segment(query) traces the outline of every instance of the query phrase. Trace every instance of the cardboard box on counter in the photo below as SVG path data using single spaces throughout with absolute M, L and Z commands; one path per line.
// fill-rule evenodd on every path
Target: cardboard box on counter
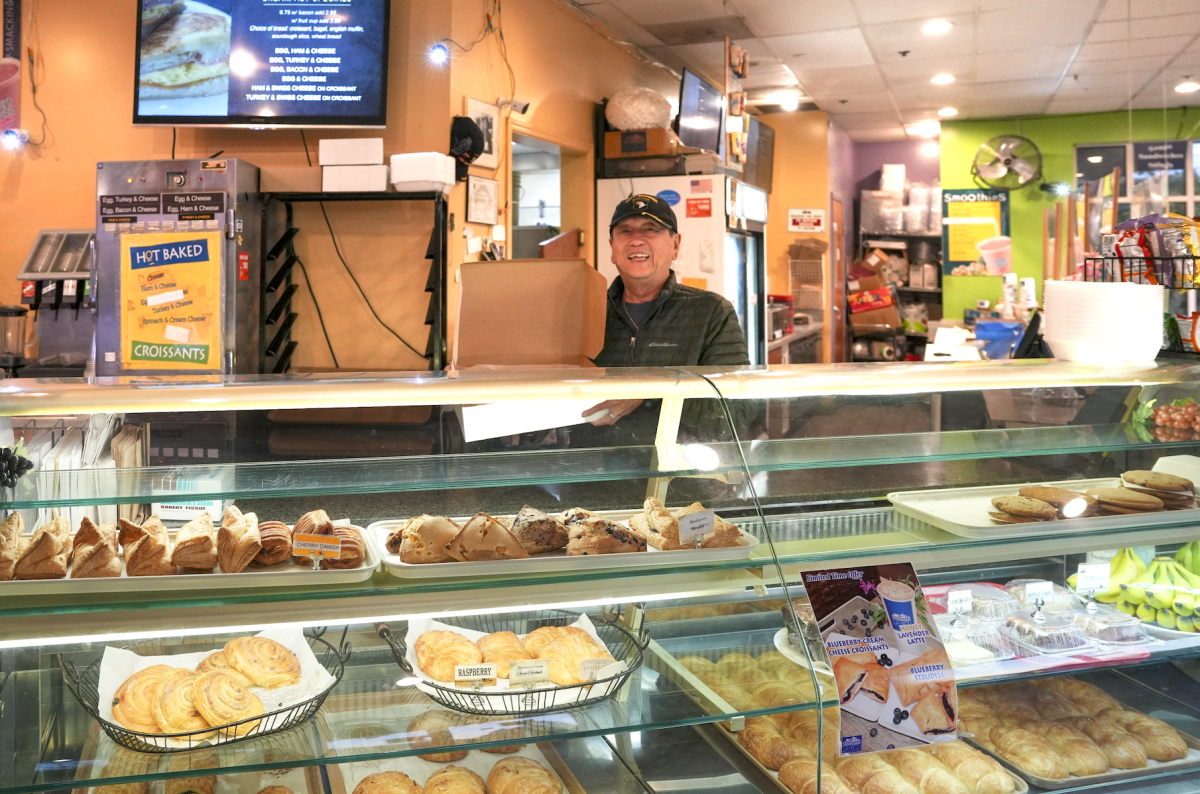
M 482 365 L 517 366 L 593 366 L 591 360 L 603 349 L 607 302 L 607 282 L 603 276 L 583 259 L 556 260 L 535 259 L 469 262 L 460 265 L 458 318 L 452 360 L 456 369 Z M 525 320 L 498 319 L 498 307 Z
M 383 137 L 376 138 L 333 138 L 320 140 L 318 157 L 320 166 L 353 165 L 380 165 L 384 164 L 383 147 Z
M 611 131 L 605 133 L 605 157 L 609 159 L 636 157 L 672 155 L 676 154 L 681 145 L 673 130 L 662 128 L 655 129 L 624 131 Z
M 322 188 L 322 169 L 318 166 L 273 166 L 260 168 L 260 191 L 264 193 L 297 192 L 320 192 Z
M 385 165 L 339 165 L 337 166 L 324 166 L 322 176 L 322 190 L 329 192 L 387 192 L 389 183 L 389 167 Z
M 853 329 L 866 331 L 877 330 L 881 327 L 896 328 L 902 327 L 902 319 L 895 305 L 850 314 L 850 324 Z

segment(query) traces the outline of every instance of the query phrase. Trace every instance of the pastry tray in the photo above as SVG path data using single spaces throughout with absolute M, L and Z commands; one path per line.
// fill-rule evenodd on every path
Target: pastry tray
M 1073 789 L 1085 785 L 1091 787 L 1153 775 L 1160 775 L 1200 768 L 1200 740 L 1182 731 L 1178 731 L 1189 749 L 1185 758 L 1167 762 L 1160 762 L 1148 759 L 1146 766 L 1138 769 L 1114 770 L 1096 775 L 1080 777 L 1073 775 L 1064 780 L 1052 780 L 1033 775 L 996 753 L 989 751 L 970 737 L 959 737 L 977 749 L 994 758 L 1009 771 L 1023 778 L 1036 787 L 1049 790 Z
M 647 567 L 661 567 L 665 564 L 680 565 L 746 559 L 753 555 L 759 545 L 759 540 L 739 526 L 743 533 L 740 546 L 709 549 L 687 549 L 664 552 L 647 545 L 647 552 L 639 552 L 567 556 L 563 550 L 541 554 L 526 559 L 418 564 L 403 563 L 398 556 L 387 551 L 385 543 L 390 533 L 404 524 L 407 520 L 387 520 L 373 523 L 367 529 L 368 542 L 389 573 L 400 578 L 450 578 L 491 576 Z M 597 514 L 618 522 L 633 515 L 634 510 Z M 455 519 L 460 525 L 469 519 Z
M 365 539 L 364 565 L 351 569 L 314 569 L 288 560 L 266 567 L 251 566 L 236 574 L 223 573 L 219 569 L 164 575 L 129 577 L 125 571 L 123 556 L 121 576 L 115 577 L 72 579 L 13 580 L 0 582 L 0 595 L 8 596 L 39 595 L 68 595 L 135 592 L 168 592 L 201 588 L 207 591 L 251 588 L 360 583 L 370 579 L 380 565 L 379 553 L 368 537 L 368 531 L 354 525 L 340 525 L 359 529 Z M 172 542 L 175 534 L 171 531 Z
M 886 495 L 897 513 L 962 537 L 979 539 L 1023 537 L 1045 535 L 1048 530 L 1058 535 L 1128 528 L 1140 528 L 1197 523 L 1198 515 L 1193 509 L 1121 515 L 1102 516 L 1008 525 L 993 524 L 988 513 L 992 509 L 991 498 L 999 496 L 1014 496 L 1020 488 L 1034 486 L 1049 486 L 1082 492 L 1093 487 L 1117 487 L 1121 481 L 1118 477 L 1097 479 L 1057 481 L 914 491 L 893 492 Z M 912 529 L 901 517 L 895 515 L 890 522 L 898 530 Z

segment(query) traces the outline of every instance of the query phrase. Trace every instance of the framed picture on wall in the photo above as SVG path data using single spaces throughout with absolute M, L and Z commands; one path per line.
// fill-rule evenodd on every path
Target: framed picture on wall
M 500 143 L 498 139 L 500 114 L 498 106 L 468 97 L 464 101 L 464 114 L 476 122 L 483 134 L 484 142 L 483 153 L 471 164 L 485 168 L 495 169 L 498 165 L 498 150 Z
M 498 220 L 498 184 L 496 180 L 473 175 L 469 175 L 467 180 L 466 219 L 467 223 L 475 223 L 486 224 L 490 226 L 497 224 Z

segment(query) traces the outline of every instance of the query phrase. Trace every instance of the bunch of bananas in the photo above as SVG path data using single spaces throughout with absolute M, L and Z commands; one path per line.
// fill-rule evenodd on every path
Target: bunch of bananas
M 1155 557 L 1147 569 L 1129 549 L 1121 549 L 1127 560 L 1131 556 L 1136 562 L 1132 569 L 1123 563 L 1118 572 L 1117 558 L 1113 559 L 1109 590 L 1104 599 L 1098 593 L 1095 600 L 1106 600 L 1113 582 L 1118 582 L 1119 595 L 1115 602 L 1117 608 L 1147 623 L 1154 623 L 1164 628 L 1188 632 L 1200 631 L 1200 575 L 1194 573 L 1189 563 L 1193 561 L 1200 563 L 1200 542 L 1194 540 L 1178 552 L 1174 558 L 1163 556 Z

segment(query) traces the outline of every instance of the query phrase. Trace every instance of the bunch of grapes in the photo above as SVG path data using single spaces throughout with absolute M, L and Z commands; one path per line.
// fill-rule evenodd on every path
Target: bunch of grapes
M 0 448 L 0 463 L 3 467 L 0 471 L 0 485 L 7 487 L 14 487 L 18 479 L 33 468 L 34 463 L 20 453 L 25 452 L 23 445 L 18 444 L 17 448 Z
M 1182 405 L 1160 405 L 1154 408 L 1153 421 L 1156 426 L 1153 431 L 1155 437 L 1160 441 L 1187 441 L 1200 440 L 1200 404 L 1189 401 Z

